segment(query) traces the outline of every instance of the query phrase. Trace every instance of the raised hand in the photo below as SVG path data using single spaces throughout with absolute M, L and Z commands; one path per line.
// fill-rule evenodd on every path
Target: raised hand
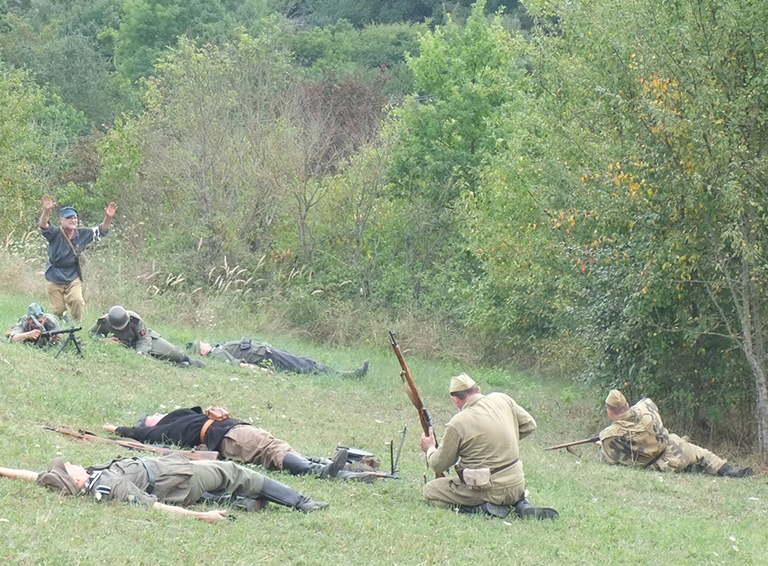
M 44 210 L 48 211 L 49 213 L 56 205 L 56 204 L 49 195 L 46 195 L 42 197 L 42 203 Z

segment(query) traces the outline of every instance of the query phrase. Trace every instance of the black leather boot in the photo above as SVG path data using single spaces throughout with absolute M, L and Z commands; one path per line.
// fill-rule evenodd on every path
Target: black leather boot
M 339 472 L 346 464 L 348 456 L 348 452 L 343 449 L 337 452 L 329 463 L 325 464 L 316 463 L 311 461 L 302 455 L 290 452 L 285 455 L 283 462 L 283 469 L 287 470 L 293 475 L 317 474 L 321 479 L 336 478 Z
M 534 518 L 537 519 L 553 519 L 559 517 L 559 513 L 555 509 L 551 508 L 531 505 L 524 496 L 523 498 L 514 505 L 515 510 L 521 518 L 526 519 Z
M 327 507 L 328 503 L 314 501 L 286 485 L 271 479 L 265 477 L 264 482 L 259 498 L 303 511 L 305 513 L 309 513 Z
M 736 478 L 742 478 L 752 476 L 754 472 L 751 467 L 741 468 L 733 468 L 730 464 L 726 463 L 720 469 L 716 475 L 720 476 Z
M 360 368 L 352 371 L 343 371 L 338 373 L 344 377 L 351 377 L 360 378 L 364 377 L 367 373 L 369 364 L 369 360 L 365 360 Z

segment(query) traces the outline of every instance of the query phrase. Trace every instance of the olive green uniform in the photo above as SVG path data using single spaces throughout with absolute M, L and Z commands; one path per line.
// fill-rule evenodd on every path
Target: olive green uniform
M 189 461 L 176 453 L 158 458 L 124 458 L 88 468 L 89 480 L 84 490 L 100 500 L 114 500 L 151 505 L 156 501 L 184 506 L 196 503 L 206 492 L 256 498 L 260 497 L 265 478 L 262 474 L 231 462 L 205 461 Z
M 646 398 L 633 405 L 625 415 L 600 432 L 601 448 L 601 459 L 611 464 L 644 467 L 648 467 L 662 472 L 670 469 L 676 472 L 689 471 L 702 471 L 715 476 L 727 461 L 707 450 L 689 442 L 675 434 L 669 433 L 662 421 L 657 408 L 653 401 Z
M 483 488 L 469 487 L 456 475 L 435 479 L 426 484 L 423 491 L 426 500 L 432 505 L 448 508 L 456 505 L 473 506 L 488 502 L 500 505 L 511 505 L 519 501 L 525 494 L 525 481 L 522 463 L 519 459 L 519 440 L 529 435 L 537 426 L 532 416 L 507 395 L 500 393 L 492 393 L 488 395 L 477 394 L 467 401 L 460 412 L 449 421 L 440 448 L 430 448 L 427 452 L 428 465 L 437 473 L 444 472 L 457 462 L 461 467 L 470 469 L 487 468 L 491 470 L 490 486 Z
M 10 342 L 15 335 L 25 333 L 35 329 L 39 329 L 39 327 L 27 314 L 19 319 L 18 323 L 11 328 L 8 334 Z M 60 326 L 56 317 L 50 314 L 46 315 L 45 323 L 43 326 L 46 331 L 51 332 L 60 330 Z M 51 339 L 49 336 L 41 336 L 36 340 L 36 345 L 41 346 L 47 345 Z
M 147 354 L 160 359 L 180 363 L 189 359 L 182 348 L 174 345 L 162 338 L 160 334 L 150 329 L 134 311 L 126 310 L 130 318 L 128 325 L 122 330 L 115 329 L 109 323 L 106 314 L 99 318 L 88 332 L 93 335 L 105 337 L 112 333 L 123 345 L 132 348 L 141 353 Z

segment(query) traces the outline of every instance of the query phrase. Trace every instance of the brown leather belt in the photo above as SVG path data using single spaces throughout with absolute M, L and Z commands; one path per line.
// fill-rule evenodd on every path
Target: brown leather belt
M 491 469 L 490 472 L 492 474 L 499 472 L 511 467 L 520 461 L 517 458 L 516 460 L 510 463 L 494 469 Z
M 215 420 L 209 418 L 204 424 L 202 428 L 201 427 L 200 438 L 200 444 L 205 444 L 205 437 L 207 432 L 210 427 L 215 421 Z

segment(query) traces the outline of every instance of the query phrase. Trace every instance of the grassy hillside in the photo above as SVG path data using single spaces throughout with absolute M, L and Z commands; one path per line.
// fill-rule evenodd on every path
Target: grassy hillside
M 204 369 L 183 369 L 142 357 L 121 347 L 91 342 L 83 334 L 85 355 L 81 359 L 71 350 L 54 360 L 55 351 L 0 342 L 0 464 L 40 471 L 55 454 L 84 465 L 135 454 L 107 446 L 87 444 L 44 430 L 41 425 L 52 424 L 99 431 L 102 423 L 132 424 L 141 413 L 215 403 L 226 405 L 235 416 L 262 426 L 308 455 L 331 455 L 337 443 L 374 451 L 388 468 L 388 443 L 406 426 L 408 430 L 400 464 L 402 479 L 370 484 L 346 484 L 280 474 L 269 474 L 331 506 L 310 516 L 272 505 L 263 513 L 236 513 L 237 521 L 211 524 L 121 504 L 97 504 L 87 498 L 64 498 L 23 481 L 0 480 L 0 556 L 13 565 L 296 564 L 444 565 L 475 564 L 764 564 L 768 538 L 768 496 L 763 473 L 748 481 L 697 475 L 660 474 L 606 466 L 598 462 L 596 447 L 584 447 L 581 457 L 541 450 L 547 445 L 587 437 L 607 423 L 600 410 L 600 393 L 559 380 L 480 367 L 466 367 L 430 362 L 405 354 L 440 437 L 455 408 L 446 394 L 449 376 L 463 370 L 474 376 L 484 390 L 509 393 L 535 416 L 540 428 L 521 444 L 531 502 L 554 506 L 562 513 L 559 521 L 548 522 L 504 521 L 453 513 L 428 507 L 420 498 L 425 463 L 418 446 L 420 431 L 415 411 L 401 390 L 397 362 L 384 341 L 365 350 L 331 350 L 273 336 L 253 336 L 342 369 L 352 369 L 369 357 L 372 371 L 361 381 L 328 376 L 268 375 L 212 362 Z M 10 325 L 31 299 L 26 293 L 0 293 L 2 324 Z M 181 344 L 196 335 L 195 328 L 176 328 L 145 317 L 170 340 Z M 249 333 L 232 322 L 207 332 L 213 340 Z

